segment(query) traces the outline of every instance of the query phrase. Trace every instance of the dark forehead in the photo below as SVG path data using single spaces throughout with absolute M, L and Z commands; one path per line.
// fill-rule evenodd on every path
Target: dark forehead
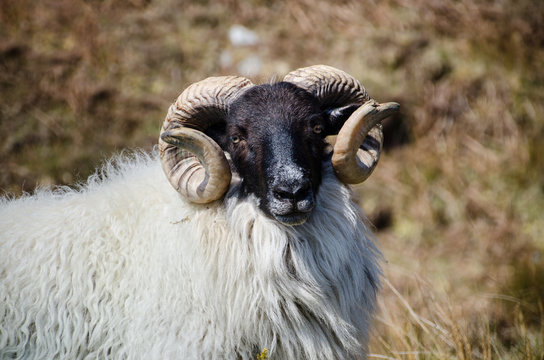
M 249 121 L 253 123 L 261 119 L 267 124 L 303 121 L 308 117 L 319 112 L 319 102 L 313 95 L 302 89 L 290 83 L 284 82 L 258 85 L 249 89 L 236 100 L 231 106 L 229 110 L 229 114 L 232 120 L 236 122 L 245 122 Z

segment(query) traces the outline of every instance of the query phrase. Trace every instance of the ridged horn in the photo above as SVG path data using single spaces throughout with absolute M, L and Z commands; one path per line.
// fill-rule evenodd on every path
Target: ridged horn
M 332 165 L 339 179 L 346 183 L 353 184 L 363 182 L 372 172 L 378 163 L 383 142 L 383 135 L 380 121 L 398 110 L 399 104 L 387 103 L 382 106 L 371 100 L 367 92 L 360 82 L 345 72 L 330 66 L 322 65 L 317 65 L 295 70 L 285 76 L 284 80 L 303 88 L 311 93 L 319 99 L 323 109 L 333 109 L 348 105 L 365 105 L 356 110 L 342 126 L 340 130 L 333 150 Z
M 360 82 L 345 72 L 336 68 L 325 65 L 316 65 L 298 69 L 291 72 L 284 77 L 284 81 L 292 83 L 306 90 L 311 93 L 319 99 L 323 108 L 328 108 L 339 107 L 350 104 L 362 104 L 370 99 L 366 91 Z
M 398 111 L 400 107 L 398 103 L 391 102 L 382 104 L 379 104 L 373 100 L 369 100 L 355 111 L 346 121 L 339 132 L 334 148 L 331 161 L 337 176 L 342 182 L 350 184 L 356 184 L 365 181 L 370 175 L 378 163 L 383 143 L 383 135 L 380 121 Z
M 223 151 L 217 143 L 204 133 L 207 128 L 225 120 L 229 104 L 240 95 L 243 89 L 252 86 L 251 81 L 243 77 L 231 76 L 211 77 L 191 85 L 186 89 L 182 93 L 170 107 L 162 126 L 159 141 L 160 158 L 163 169 L 171 185 L 191 202 L 200 203 L 207 203 L 221 198 L 228 189 L 231 179 L 230 167 Z

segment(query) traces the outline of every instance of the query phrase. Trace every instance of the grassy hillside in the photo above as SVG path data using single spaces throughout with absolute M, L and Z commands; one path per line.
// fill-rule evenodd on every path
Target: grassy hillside
M 0 137 L 0 191 L 16 194 L 41 186 L 82 182 L 102 160 L 126 148 L 153 148 L 168 105 L 188 84 L 212 75 L 247 74 L 257 83 L 279 77 L 298 67 L 322 63 L 341 68 L 360 79 L 375 100 L 401 102 L 401 114 L 385 122 L 386 150 L 374 175 L 356 190 L 362 206 L 376 226 L 376 232 L 387 261 L 381 307 L 371 345 L 372 359 L 543 359 L 544 353 L 544 90 L 544 6 L 540 0 L 482 1 L 399 0 L 385 1 L 265 1 L 37 0 L 3 0 L 0 9 Z M 239 24 L 251 32 L 245 44 L 230 36 Z

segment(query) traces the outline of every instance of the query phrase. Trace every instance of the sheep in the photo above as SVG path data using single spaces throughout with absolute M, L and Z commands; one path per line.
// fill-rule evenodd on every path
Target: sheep
M 380 121 L 399 109 L 396 103 L 377 104 L 356 79 L 336 68 L 318 64 L 291 72 L 281 82 L 255 85 L 245 78 L 233 76 L 212 77 L 190 85 L 170 107 L 160 133 L 158 148 L 151 153 L 135 152 L 113 158 L 78 188 L 41 189 L 16 199 L 0 199 L 0 359 L 102 359 L 254 359 L 265 347 L 271 359 L 366 359 L 370 322 L 376 306 L 376 294 L 380 286 L 381 256 L 364 214 L 354 201 L 349 184 L 364 182 L 377 165 L 383 141 Z M 338 135 L 334 147 L 328 141 L 330 135 Z

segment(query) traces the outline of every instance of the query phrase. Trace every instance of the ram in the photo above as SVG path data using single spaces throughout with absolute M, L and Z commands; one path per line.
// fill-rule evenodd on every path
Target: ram
M 348 184 L 365 181 L 377 164 L 383 141 L 380 121 L 399 109 L 396 103 L 379 104 L 371 100 L 359 82 L 343 71 L 322 65 L 293 70 L 282 82 L 257 85 L 242 77 L 212 77 L 189 86 L 169 109 L 161 131 L 158 149 L 150 154 L 138 152 L 111 160 L 81 187 L 44 190 L 16 199 L 3 198 L 0 203 L 0 359 L 67 359 L 253 359 L 266 347 L 271 359 L 365 359 L 370 325 L 380 281 L 380 256 L 363 214 L 354 201 Z M 328 135 L 338 135 L 333 148 Z

